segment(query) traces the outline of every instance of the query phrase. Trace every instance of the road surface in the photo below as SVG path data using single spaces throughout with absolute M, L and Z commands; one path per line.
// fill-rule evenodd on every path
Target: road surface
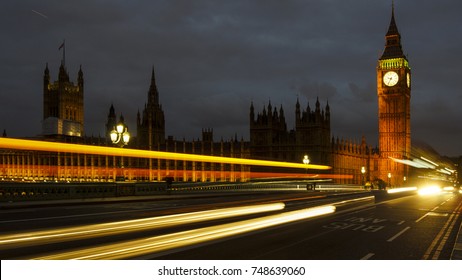
M 38 205 L 27 207 L 4 207 L 0 214 L 0 258 L 5 259 L 118 259 L 263 259 L 352 260 L 371 259 L 394 260 L 450 259 L 461 221 L 462 195 L 450 192 L 423 196 L 415 194 L 377 199 L 369 192 L 318 192 L 292 191 L 284 192 L 233 193 L 148 198 L 136 201 L 101 201 L 89 204 L 72 204 Z

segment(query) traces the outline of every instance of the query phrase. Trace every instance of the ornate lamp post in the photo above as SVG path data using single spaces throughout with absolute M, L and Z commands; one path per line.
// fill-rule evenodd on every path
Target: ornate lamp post
M 113 144 L 119 145 L 121 147 L 127 145 L 130 139 L 130 135 L 128 131 L 128 128 L 124 123 L 120 122 L 110 133 L 110 137 Z
M 305 164 L 307 167 L 310 162 L 308 155 L 304 155 L 304 157 L 302 161 L 304 165 Z M 308 173 L 308 166 L 306 169 L 306 173 Z
M 392 176 L 390 172 L 388 174 L 388 187 L 391 188 L 391 176 Z
M 306 173 L 308 173 L 308 166 L 310 162 L 308 155 L 304 155 L 304 157 L 302 161 L 307 167 L 306 169 Z M 314 182 L 313 184 L 308 183 L 306 187 L 307 190 L 312 189 L 314 190 L 315 188 Z
M 310 162 L 308 155 L 304 155 L 303 162 L 305 165 L 308 165 Z
M 362 181 L 362 186 L 365 187 L 365 174 L 366 170 L 364 166 L 361 167 Z
M 110 137 L 113 144 L 117 145 L 121 148 L 129 143 L 130 137 L 130 135 L 128 131 L 128 127 L 121 121 L 117 125 L 110 133 Z M 125 181 L 125 177 L 122 173 L 122 176 L 116 176 L 116 181 L 117 181 L 122 177 L 123 177 L 122 181 Z M 119 168 L 123 168 L 123 157 L 121 157 Z

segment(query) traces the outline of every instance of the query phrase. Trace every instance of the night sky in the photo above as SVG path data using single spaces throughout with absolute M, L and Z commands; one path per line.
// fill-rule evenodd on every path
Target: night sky
M 249 140 L 249 109 L 252 101 L 258 113 L 269 103 L 277 107 L 283 106 L 289 130 L 294 128 L 295 105 L 298 97 L 303 109 L 309 104 L 313 110 L 317 96 L 323 108 L 328 100 L 331 111 L 332 136 L 359 142 L 363 134 L 370 145 L 377 146 L 378 134 L 376 75 L 376 64 L 384 48 L 386 31 L 390 22 L 392 5 L 391 0 L 265 1 L 170 0 L 160 1 L 109 1 L 91 0 L 69 1 L 25 1 L 7 0 L 0 3 L 0 33 L 2 37 L 0 48 L 0 130 L 6 129 L 9 137 L 34 136 L 40 134 L 43 114 L 43 72 L 48 62 L 52 82 L 57 79 L 63 52 L 58 50 L 64 39 L 66 43 L 66 66 L 72 81 L 76 82 L 80 64 L 85 78 L 85 132 L 87 136 L 104 136 L 109 106 L 113 104 L 118 115 L 123 114 L 131 132 L 136 135 L 136 115 L 146 102 L 153 66 L 166 121 L 166 135 L 188 140 L 200 138 L 202 128 L 213 128 L 215 141 L 237 137 Z M 462 155 L 462 91 L 460 86 L 462 58 L 462 2 L 458 0 L 395 0 L 395 20 L 402 38 L 402 46 L 412 68 L 411 118 L 412 140 L 428 143 L 441 155 Z

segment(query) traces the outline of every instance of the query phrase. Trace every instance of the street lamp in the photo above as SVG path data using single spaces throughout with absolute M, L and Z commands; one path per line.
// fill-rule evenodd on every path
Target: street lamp
M 304 155 L 304 157 L 302 161 L 307 167 L 306 169 L 306 173 L 308 173 L 308 166 L 310 162 L 308 155 Z M 315 183 L 311 184 L 308 183 L 306 187 L 308 189 L 306 190 L 313 189 L 314 191 L 315 187 Z
M 390 172 L 388 174 L 388 187 L 391 188 L 391 176 L 392 176 Z
M 128 131 L 128 127 L 123 123 L 123 120 L 121 116 L 121 121 L 114 128 L 110 133 L 110 137 L 113 144 L 117 145 L 121 148 L 129 143 L 130 137 L 130 135 Z M 125 167 L 123 162 L 124 161 L 123 156 L 121 156 L 119 168 L 121 169 Z M 116 174 L 116 181 L 122 179 L 119 177 L 122 177 L 123 182 L 125 180 L 125 176 L 122 174 L 122 176 L 118 176 Z M 124 173 L 122 169 L 121 172 Z M 114 160 L 115 162 L 115 157 Z
M 120 146 L 121 147 L 127 145 L 130 139 L 130 135 L 128 131 L 128 127 L 123 123 L 121 122 L 110 132 L 110 136 L 112 143 Z
M 308 155 L 304 155 L 303 162 L 306 166 L 307 165 L 311 162 L 310 161 L 308 157 Z
M 364 166 L 361 167 L 362 180 L 362 184 L 365 188 L 365 181 L 364 179 L 366 170 Z

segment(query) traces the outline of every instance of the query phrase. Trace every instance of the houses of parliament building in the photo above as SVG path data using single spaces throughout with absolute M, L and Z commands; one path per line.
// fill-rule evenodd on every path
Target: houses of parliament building
M 270 102 L 260 110 L 249 104 L 249 120 L 250 140 L 234 139 L 215 141 L 212 129 L 202 129 L 202 139 L 187 141 L 165 136 L 165 119 L 153 68 L 146 103 L 136 115 L 136 136 L 132 127 L 130 131 L 133 136 L 128 144 L 128 148 L 237 158 L 256 159 L 301 163 L 304 157 L 308 156 L 311 163 L 333 167 L 323 176 L 330 177 L 337 183 L 361 184 L 366 181 L 383 180 L 395 185 L 401 185 L 408 175 L 409 171 L 406 165 L 396 163 L 393 159 L 405 159 L 410 157 L 410 108 L 411 74 L 409 63 L 403 52 L 400 37 L 392 10 L 391 20 L 385 38 L 385 48 L 377 64 L 378 130 L 379 138 L 378 147 L 372 148 L 365 139 L 349 140 L 333 136 L 331 129 L 331 110 L 328 102 L 318 98 L 314 103 L 302 104 L 298 98 L 294 102 L 294 109 L 289 112 L 296 115 L 294 129 L 289 130 L 286 121 L 286 112 L 282 106 L 274 106 Z M 70 154 L 1 150 L 1 178 L 7 180 L 32 179 L 36 180 L 97 181 L 102 182 L 113 181 L 122 176 L 124 180 L 137 181 L 161 181 L 170 176 L 176 181 L 225 181 L 230 182 L 251 180 L 254 174 L 269 174 L 275 170 L 245 165 L 171 160 L 128 158 L 98 155 Z M 115 107 L 110 105 L 106 125 L 106 137 L 86 137 L 84 131 L 84 82 L 83 69 L 79 69 L 76 83 L 72 82 L 63 63 L 59 67 L 58 80 L 52 83 L 49 68 L 45 68 L 43 82 L 43 128 L 40 140 L 108 146 L 112 145 L 108 135 L 119 122 L 124 122 L 123 116 L 117 117 Z

